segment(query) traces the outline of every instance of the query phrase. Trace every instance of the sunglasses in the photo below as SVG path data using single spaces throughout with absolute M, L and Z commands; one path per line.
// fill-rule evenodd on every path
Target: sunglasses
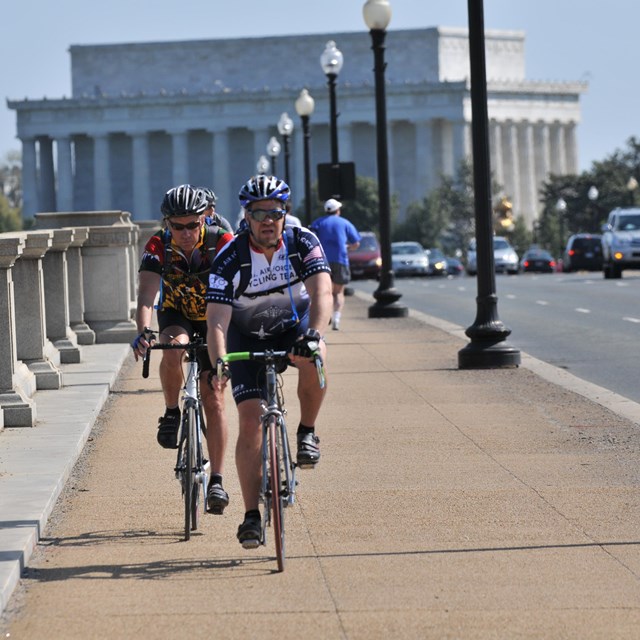
M 283 218 L 286 214 L 286 210 L 281 209 L 267 210 L 258 209 L 249 211 L 249 215 L 257 222 L 263 222 L 268 216 L 272 221 L 277 221 Z
M 186 224 L 176 223 L 172 221 L 169 221 L 171 228 L 177 231 L 180 231 L 185 229 L 190 230 L 194 230 L 202 226 L 200 221 L 191 222 Z

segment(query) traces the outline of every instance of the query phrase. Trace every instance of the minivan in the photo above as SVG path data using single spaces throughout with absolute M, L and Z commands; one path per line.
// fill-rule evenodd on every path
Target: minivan
M 601 235 L 595 234 L 581 233 L 570 236 L 564 253 L 563 262 L 563 271 L 568 272 L 581 270 L 596 271 L 601 270 L 603 265 Z

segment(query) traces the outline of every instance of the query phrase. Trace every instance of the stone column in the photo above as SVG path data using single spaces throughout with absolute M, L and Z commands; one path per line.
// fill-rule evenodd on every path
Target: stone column
M 37 159 L 36 144 L 34 138 L 22 138 L 22 176 L 23 198 L 23 206 L 22 213 L 24 218 L 29 218 L 34 216 L 39 210 Z
M 179 131 L 173 131 L 169 132 L 172 138 L 172 177 L 174 185 L 185 184 L 189 182 L 188 134 L 184 129 Z
M 131 289 L 132 278 L 129 252 L 135 247 L 135 234 L 132 225 L 120 225 L 108 227 L 90 227 L 89 236 L 82 248 L 82 254 L 85 308 L 85 320 L 96 333 L 96 343 L 127 343 L 132 341 L 137 334 L 135 323 L 132 319 L 134 312 L 132 301 L 135 296 Z
M 132 213 L 133 218 L 143 220 L 153 217 L 150 193 L 150 166 L 148 136 L 146 132 L 141 133 L 137 132 L 131 134 L 132 138 L 133 172 L 133 195 L 134 209 Z
M 68 281 L 69 311 L 69 321 L 70 327 L 77 339 L 78 345 L 93 345 L 96 339 L 95 333 L 84 320 L 85 307 L 84 298 L 81 248 L 87 239 L 89 232 L 88 227 L 75 227 L 73 235 L 73 239 L 66 252 Z
M 443 174 L 450 176 L 454 175 L 455 168 L 454 165 L 454 144 L 452 122 L 447 120 L 440 120 L 438 123 L 438 129 L 440 140 L 441 164 L 440 169 Z
M 97 134 L 93 136 L 94 148 L 94 202 L 97 210 L 110 210 L 112 207 L 110 190 L 111 186 L 110 153 L 109 138 L 108 134 Z
M 216 210 L 222 215 L 227 218 L 233 227 L 239 206 L 238 199 L 234 197 L 240 185 L 235 186 L 236 192 L 230 183 L 229 160 L 229 139 L 227 130 L 212 130 L 213 138 L 213 187 L 218 199 L 216 206 Z
M 43 257 L 52 245 L 54 231 L 32 231 L 25 235 L 25 248 L 13 268 L 13 277 L 15 288 L 15 315 L 19 320 L 16 324 L 16 344 L 17 358 L 26 364 L 30 371 L 35 375 L 37 389 L 59 389 L 62 385 L 62 374 L 58 368 L 60 364 L 60 354 L 46 336 L 45 292 L 43 270 Z
M 413 199 L 417 201 L 422 200 L 431 189 L 436 185 L 437 181 L 435 147 L 433 132 L 433 125 L 432 121 L 419 121 L 415 123 L 416 155 L 415 159 L 416 169 L 416 175 L 415 190 Z
M 73 240 L 74 233 L 72 228 L 53 230 L 53 240 L 51 248 L 45 255 L 43 260 L 45 295 L 46 321 L 47 336 L 60 352 L 60 362 L 65 363 L 79 363 L 81 355 L 76 336 L 70 328 L 69 317 L 68 274 L 66 256 L 66 252 Z
M 504 185 L 505 178 L 504 177 L 503 155 L 502 148 L 502 127 L 500 123 L 494 120 L 490 121 L 490 156 L 491 168 L 496 180 L 499 184 Z
M 61 211 L 72 211 L 74 207 L 73 204 L 73 185 L 72 164 L 71 141 L 69 136 L 56 137 L 57 159 L 57 209 Z
M 24 235 L 6 235 L 0 236 L 0 325 L 4 330 L 3 338 L 0 342 L 0 408 L 3 413 L 4 426 L 33 426 L 37 418 L 35 404 L 29 399 L 36 390 L 36 382 L 35 377 L 25 364 L 17 360 L 14 286 L 12 268 L 25 247 Z
M 576 126 L 575 122 L 570 122 L 565 125 L 564 130 L 565 136 L 566 164 L 567 173 L 578 174 L 578 152 L 576 134 Z
M 536 184 L 539 184 L 547 180 L 551 169 L 550 152 L 550 133 L 548 124 L 540 121 L 535 127 L 534 132 L 534 136 L 535 174 Z
M 453 174 L 455 175 L 459 168 L 461 163 L 464 159 L 470 158 L 471 154 L 470 129 L 469 124 L 463 120 L 452 122 L 453 148 Z
M 40 149 L 40 200 L 41 208 L 47 211 L 56 211 L 55 177 L 54 170 L 52 141 L 50 137 L 42 137 L 38 138 Z
M 550 136 L 550 145 L 551 171 L 555 174 L 563 175 L 567 173 L 566 160 L 566 152 L 564 134 L 564 129 L 561 123 L 556 121 L 551 125 Z
M 534 141 L 533 126 L 531 122 L 525 121 L 519 125 L 519 151 L 518 161 L 520 172 L 520 190 L 521 198 L 519 210 L 514 212 L 517 215 L 522 214 L 529 227 L 537 217 L 537 192 L 535 178 L 534 153 Z
M 511 199 L 515 210 L 521 207 L 522 201 L 519 187 L 520 183 L 520 176 L 517 127 L 516 123 L 510 120 L 505 123 L 505 129 L 503 152 L 504 150 L 505 183 L 504 187 L 507 194 Z
M 267 145 L 270 139 L 271 135 L 269 132 L 268 128 L 253 129 L 252 131 L 254 139 L 254 156 L 252 160 L 251 174 L 256 172 L 256 164 L 261 155 L 266 156 L 271 163 L 271 159 L 268 155 L 267 150 Z M 284 160 L 278 155 L 276 168 L 279 173 L 284 173 L 280 170 L 284 167 Z M 270 167 L 270 172 L 273 173 L 273 166 Z

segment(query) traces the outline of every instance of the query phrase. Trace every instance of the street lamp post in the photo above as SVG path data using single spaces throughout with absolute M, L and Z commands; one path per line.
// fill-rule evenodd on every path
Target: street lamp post
M 290 185 L 289 160 L 289 139 L 293 131 L 294 127 L 293 121 L 285 111 L 281 115 L 277 125 L 278 131 L 283 140 L 284 152 L 285 182 Z
M 593 184 L 589 189 L 587 194 L 589 200 L 591 204 L 592 212 L 592 228 L 593 232 L 598 232 L 598 226 L 597 228 L 598 220 L 598 208 L 596 203 L 599 195 L 599 191 Z
M 394 276 L 391 259 L 390 224 L 390 197 L 388 163 L 387 122 L 386 109 L 384 45 L 387 27 L 391 18 L 391 7 L 388 0 L 367 0 L 363 7 L 364 20 L 370 31 L 374 61 L 376 119 L 376 139 L 379 209 L 380 242 L 382 264 L 378 288 L 373 295 L 377 301 L 367 309 L 369 318 L 394 317 L 408 317 L 408 308 L 398 302 L 402 295 L 394 288 Z
M 558 255 L 562 255 L 564 250 L 565 242 L 565 216 L 567 208 L 567 204 L 564 198 L 560 197 L 557 201 L 555 207 L 558 214 L 560 235 L 560 246 Z
M 271 161 L 272 175 L 277 175 L 276 165 L 276 161 L 279 154 L 281 150 L 281 146 L 277 139 L 272 136 L 269 141 L 266 148 Z
M 338 147 L 337 122 L 336 81 L 343 65 L 343 56 L 340 50 L 338 50 L 334 41 L 328 41 L 320 59 L 321 66 L 328 80 L 330 103 L 330 121 L 331 143 L 331 163 L 336 166 L 339 162 Z
M 495 282 L 491 196 L 491 187 L 485 49 L 483 4 L 482 0 L 468 0 L 469 26 L 469 45 L 471 90 L 473 167 L 477 256 L 477 312 L 474 324 L 464 331 L 472 342 L 458 352 L 458 364 L 460 369 L 511 367 L 520 365 L 520 352 L 505 341 L 512 331 L 499 320 Z
M 258 174 L 263 174 L 263 175 L 268 173 L 270 168 L 270 163 L 266 156 L 261 155 L 257 162 L 256 167 Z
M 310 164 L 310 153 L 309 149 L 310 137 L 310 132 L 309 121 L 315 106 L 315 102 L 309 93 L 307 89 L 303 89 L 300 94 L 295 103 L 295 108 L 297 113 L 301 118 L 303 133 L 304 176 L 305 210 L 305 222 L 308 227 L 311 223 L 311 187 Z
M 629 193 L 629 205 L 634 207 L 635 203 L 635 192 L 638 187 L 638 183 L 637 179 L 632 175 L 627 182 L 626 187 Z

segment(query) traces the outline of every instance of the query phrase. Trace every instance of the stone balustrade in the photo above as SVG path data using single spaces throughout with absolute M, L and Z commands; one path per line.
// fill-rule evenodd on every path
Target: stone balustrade
M 0 344 L 0 428 L 34 426 L 37 419 L 37 402 L 33 397 L 37 390 L 55 390 L 65 386 L 60 364 L 82 362 L 82 346 L 97 343 L 129 343 L 137 333 L 134 319 L 136 299 L 137 271 L 143 239 L 152 233 L 146 229 L 141 233 L 138 225 L 132 223 L 130 213 L 121 211 L 47 213 L 37 214 L 35 230 L 0 234 L 0 323 L 6 329 Z

